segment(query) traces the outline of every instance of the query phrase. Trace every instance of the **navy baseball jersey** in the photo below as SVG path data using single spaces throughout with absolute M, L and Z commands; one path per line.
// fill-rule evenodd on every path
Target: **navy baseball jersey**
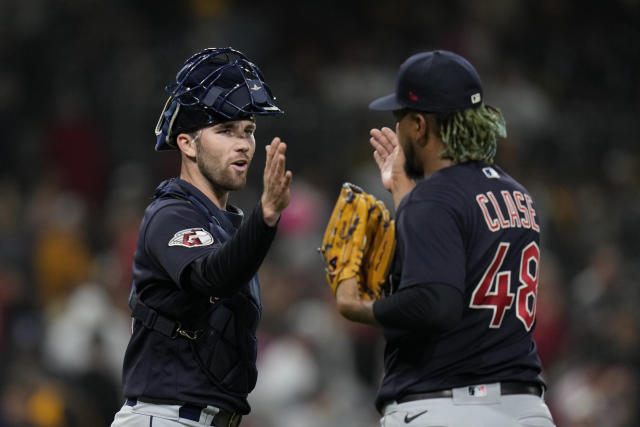
M 219 249 L 234 236 L 243 221 L 243 213 L 229 204 L 224 212 L 190 183 L 178 179 L 171 179 L 162 183 L 156 191 L 154 201 L 148 206 L 141 224 L 133 266 L 133 284 L 130 301 L 134 319 L 131 339 L 125 354 L 123 374 L 124 396 L 169 403 L 185 402 L 204 406 L 209 405 L 246 414 L 250 410 L 246 397 L 254 387 L 257 376 L 255 364 L 257 348 L 255 334 L 261 311 L 261 304 L 258 280 L 256 274 L 231 295 L 221 298 L 203 295 L 188 284 L 184 276 L 185 270 L 193 261 Z M 247 268 L 242 264 L 236 268 Z
M 479 162 L 468 162 L 439 170 L 418 183 L 399 205 L 396 213 L 397 247 L 391 278 L 396 290 L 418 285 L 445 284 L 459 291 L 464 299 L 464 309 L 461 321 L 446 332 L 418 334 L 386 328 L 385 373 L 376 403 L 379 409 L 386 403 L 407 394 L 428 392 L 467 385 L 503 381 L 543 382 L 540 377 L 541 365 L 532 335 L 535 324 L 536 302 L 540 256 L 539 241 L 540 221 L 533 201 L 526 189 L 498 167 Z

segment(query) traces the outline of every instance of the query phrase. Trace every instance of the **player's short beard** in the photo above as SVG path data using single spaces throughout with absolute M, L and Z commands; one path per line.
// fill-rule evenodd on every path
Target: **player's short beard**
M 207 156 L 200 154 L 204 152 L 199 138 L 195 138 L 196 148 L 198 152 L 197 161 L 197 165 L 199 170 L 209 183 L 214 191 L 219 192 L 226 192 L 235 191 L 244 188 L 246 184 L 247 175 L 245 173 L 243 181 L 239 182 L 229 175 L 225 168 L 215 164 L 215 160 Z
M 419 180 L 424 178 L 424 169 L 416 153 L 413 143 L 407 139 L 405 144 L 402 144 L 402 149 L 403 147 L 405 157 L 404 170 L 408 177 L 413 180 Z

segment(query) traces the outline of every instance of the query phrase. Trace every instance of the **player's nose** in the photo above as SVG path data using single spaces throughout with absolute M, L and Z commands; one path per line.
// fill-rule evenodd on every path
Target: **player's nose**
M 240 138 L 236 138 L 236 142 L 235 146 L 237 151 L 244 151 L 242 152 L 248 151 L 251 147 L 251 145 L 249 139 L 245 137 L 238 137 Z

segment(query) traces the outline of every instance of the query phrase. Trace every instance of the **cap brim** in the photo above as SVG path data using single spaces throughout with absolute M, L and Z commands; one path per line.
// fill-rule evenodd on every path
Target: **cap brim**
M 405 108 L 403 105 L 398 102 L 395 92 L 386 96 L 377 99 L 373 101 L 369 104 L 369 109 L 379 111 L 392 111 L 399 110 Z

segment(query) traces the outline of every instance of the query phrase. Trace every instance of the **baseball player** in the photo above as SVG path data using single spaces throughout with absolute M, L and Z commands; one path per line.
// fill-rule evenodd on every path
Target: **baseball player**
M 267 146 L 263 193 L 253 211 L 245 218 L 241 210 L 229 203 L 230 193 L 244 187 L 255 149 L 256 116 L 282 114 L 258 68 L 240 52 L 231 48 L 209 48 L 196 54 L 187 60 L 177 73 L 176 82 L 165 87 L 169 96 L 156 127 L 156 150 L 178 150 L 181 160 L 180 177 L 169 179 L 159 185 L 141 223 L 133 265 L 133 282 L 129 303 L 132 313 L 132 335 L 124 358 L 123 389 L 126 402 L 116 415 L 112 426 L 238 426 L 242 416 L 251 410 L 246 399 L 256 382 L 256 329 L 261 313 L 260 289 L 256 273 L 272 243 L 280 215 L 289 202 L 292 173 L 285 169 L 285 143 L 276 138 Z
M 517 426 L 554 426 L 553 420 L 543 398 L 545 384 L 540 376 L 541 365 L 533 339 L 540 260 L 540 220 L 534 201 L 525 188 L 494 163 L 497 136 L 506 136 L 505 122 L 499 110 L 485 104 L 480 78 L 471 64 L 459 55 L 446 51 L 430 51 L 411 56 L 400 66 L 396 92 L 371 102 L 370 109 L 393 112 L 397 121 L 395 132 L 388 128 L 372 129 L 370 141 L 384 186 L 392 193 L 396 209 L 397 248 L 390 274 L 392 295 L 376 301 L 361 299 L 356 278 L 343 280 L 336 290 L 339 311 L 348 319 L 380 326 L 385 336 L 384 375 L 376 400 L 382 426 L 512 427 Z

